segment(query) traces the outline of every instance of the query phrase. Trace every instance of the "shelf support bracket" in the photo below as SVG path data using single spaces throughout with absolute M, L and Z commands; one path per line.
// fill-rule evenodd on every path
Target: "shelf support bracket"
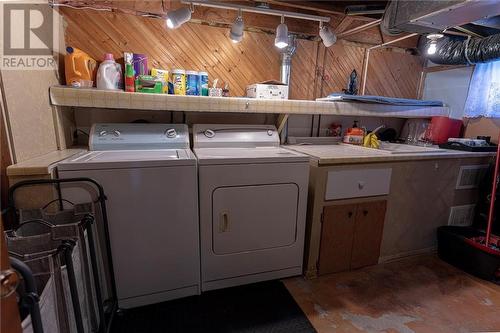
M 281 134 L 283 131 L 289 116 L 288 114 L 279 114 L 276 125 L 278 132 L 278 134 L 282 135 Z M 284 141 L 283 139 L 281 140 Z M 283 143 L 285 142 L 281 142 Z

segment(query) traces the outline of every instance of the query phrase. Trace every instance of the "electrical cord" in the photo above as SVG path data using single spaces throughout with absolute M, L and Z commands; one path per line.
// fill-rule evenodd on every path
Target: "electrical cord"
M 79 10 L 83 10 L 85 9 L 89 10 L 102 11 L 111 12 L 115 10 L 119 8 L 107 7 L 101 7 L 101 8 L 89 6 L 76 6 L 68 4 L 60 3 L 55 3 L 54 0 L 50 0 L 49 6 L 53 8 L 56 7 L 65 7 Z M 145 12 L 140 12 L 136 11 L 137 15 L 143 17 L 147 17 L 152 18 L 163 19 L 163 16 L 157 14 Z
M 81 133 L 87 136 L 88 137 L 90 137 L 89 133 L 86 132 L 80 129 L 77 129 L 76 131 Z

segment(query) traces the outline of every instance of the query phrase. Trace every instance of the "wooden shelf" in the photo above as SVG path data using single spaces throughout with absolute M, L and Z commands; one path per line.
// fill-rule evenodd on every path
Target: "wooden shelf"
M 107 91 L 90 88 L 74 88 L 63 86 L 52 86 L 50 90 L 50 100 L 53 105 L 63 106 L 120 109 L 156 110 L 173 111 L 199 112 L 256 113 L 261 113 L 309 115 L 319 114 L 326 115 L 365 116 L 379 117 L 422 118 L 434 116 L 448 116 L 449 112 L 448 107 L 436 107 L 402 106 L 362 103 L 342 102 L 333 102 L 298 100 L 267 100 L 237 97 L 221 97 L 183 96 L 162 94 L 128 93 L 121 91 Z

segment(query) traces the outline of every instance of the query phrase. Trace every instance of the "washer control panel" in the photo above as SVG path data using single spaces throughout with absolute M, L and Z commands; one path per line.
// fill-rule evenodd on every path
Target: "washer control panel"
M 137 150 L 160 149 L 189 149 L 189 134 L 187 125 L 183 124 L 163 124 L 141 123 L 99 123 L 93 125 L 90 132 L 89 146 L 89 150 L 97 151 L 108 150 Z

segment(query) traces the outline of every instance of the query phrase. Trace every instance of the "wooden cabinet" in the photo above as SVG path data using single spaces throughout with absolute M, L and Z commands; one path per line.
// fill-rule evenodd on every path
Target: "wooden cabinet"
M 350 204 L 326 206 L 323 211 L 323 218 L 318 269 L 319 275 L 343 271 L 362 267 L 377 264 L 379 256 L 386 209 L 386 200 L 381 201 L 373 201 L 354 204 Z
M 357 204 L 355 227 L 352 248 L 351 263 L 350 268 L 353 269 L 371 265 L 377 264 L 379 258 L 385 217 L 386 205 L 386 201 L 375 201 Z
M 350 268 L 350 264 L 352 249 L 352 245 L 354 236 L 356 212 L 356 205 L 340 205 L 325 207 L 323 213 L 323 221 L 321 237 L 319 267 L 319 275 L 347 270 Z

